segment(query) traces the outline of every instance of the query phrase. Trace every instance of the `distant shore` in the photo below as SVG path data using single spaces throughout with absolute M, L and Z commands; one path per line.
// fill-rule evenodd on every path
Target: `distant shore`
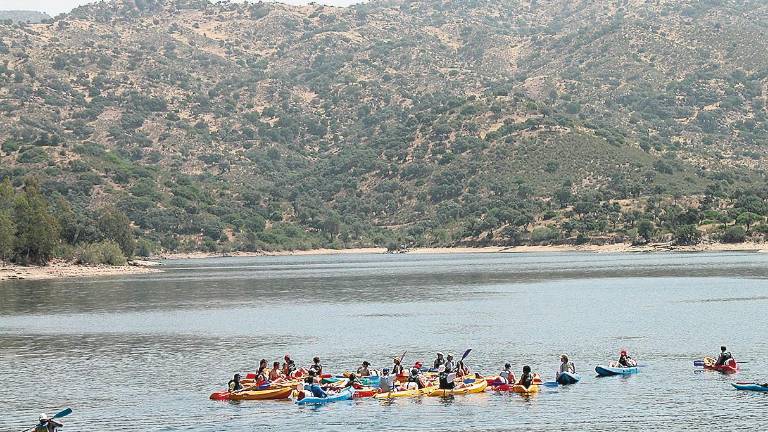
M 677 246 L 665 243 L 634 246 L 630 244 L 582 245 L 523 246 L 507 247 L 498 246 L 480 247 L 450 247 L 428 248 L 412 248 L 395 254 L 455 254 L 478 253 L 531 253 L 564 252 L 617 253 L 687 252 L 757 252 L 768 253 L 768 243 L 760 243 L 746 242 L 735 244 L 711 243 L 689 246 Z M 152 258 L 166 260 L 189 259 L 198 259 L 228 257 L 288 256 L 335 255 L 348 254 L 383 254 L 387 253 L 387 248 L 352 248 L 348 249 L 322 249 L 268 252 L 235 252 L 227 254 L 199 252 L 161 254 Z
M 53 261 L 46 266 L 21 266 L 8 263 L 4 265 L 0 265 L 0 281 L 13 280 L 31 280 L 35 281 L 61 279 L 76 278 L 84 278 L 104 276 L 115 276 L 131 274 L 142 274 L 160 272 L 161 270 L 153 267 L 152 263 L 143 261 L 136 261 L 134 265 L 118 266 L 109 266 L 105 265 L 93 266 L 80 265 L 65 261 Z
M 399 252 L 399 254 L 460 254 L 483 253 L 542 253 L 561 252 L 616 253 L 692 252 L 753 252 L 768 253 L 768 243 L 757 243 L 747 242 L 735 244 L 711 243 L 688 246 L 676 246 L 669 244 L 652 244 L 640 246 L 633 246 L 629 244 L 529 246 L 503 247 L 499 246 L 483 247 L 460 247 L 414 248 Z M 87 266 L 59 260 L 51 262 L 48 266 L 20 266 L 8 263 L 0 266 L 0 281 L 13 280 L 46 280 L 141 274 L 163 272 L 161 268 L 156 268 L 158 262 L 142 260 L 135 260 L 126 266 Z M 177 260 L 234 257 L 334 255 L 351 254 L 386 254 L 387 248 L 352 248 L 348 249 L 323 249 L 269 252 L 235 252 L 227 254 L 200 252 L 158 254 L 152 260 Z

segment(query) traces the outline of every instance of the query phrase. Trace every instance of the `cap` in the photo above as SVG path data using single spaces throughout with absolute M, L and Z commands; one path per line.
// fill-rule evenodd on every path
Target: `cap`
M 444 353 L 440 352 L 435 353 L 438 355 L 436 356 L 443 356 L 443 354 Z
M 41 413 L 39 417 L 40 422 L 41 421 L 45 421 L 49 420 L 49 418 L 47 414 L 43 413 Z

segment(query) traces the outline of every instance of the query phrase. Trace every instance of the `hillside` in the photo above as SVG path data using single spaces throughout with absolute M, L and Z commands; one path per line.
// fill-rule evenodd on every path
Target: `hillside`
M 0 10 L 0 22 L 5 21 L 9 21 L 12 23 L 39 23 L 45 20 L 51 19 L 51 17 L 44 13 L 36 11 L 14 10 Z
M 210 3 L 204 0 L 105 1 L 77 9 L 46 24 L 0 26 L 0 109 L 1 175 L 20 187 L 28 175 L 40 177 L 41 191 L 53 201 L 64 196 L 85 228 L 92 222 L 94 210 L 113 205 L 129 216 L 137 234 L 167 249 L 268 249 L 355 246 L 394 243 L 431 245 L 582 241 L 637 239 L 640 219 L 650 220 L 660 238 L 684 225 L 721 233 L 743 213 L 766 215 L 768 59 L 768 7 L 763 1 L 613 1 L 609 3 L 564 0 L 376 1 L 348 8 L 308 5 Z

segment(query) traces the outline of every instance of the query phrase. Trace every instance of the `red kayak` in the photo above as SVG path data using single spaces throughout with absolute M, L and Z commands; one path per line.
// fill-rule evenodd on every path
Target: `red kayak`
M 737 362 L 732 358 L 727 361 L 724 365 L 716 365 L 716 361 L 713 359 L 708 357 L 704 359 L 704 370 L 711 370 L 720 372 L 724 374 L 733 374 L 739 372 L 739 367 Z

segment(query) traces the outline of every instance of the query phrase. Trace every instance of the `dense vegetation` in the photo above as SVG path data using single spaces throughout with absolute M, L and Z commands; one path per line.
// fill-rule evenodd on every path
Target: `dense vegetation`
M 112 261 L 115 240 L 126 255 L 134 252 L 95 227 L 104 209 L 125 216 L 141 250 L 245 251 L 381 245 L 494 245 L 671 241 L 689 245 L 706 239 L 728 242 L 765 239 L 768 109 L 767 5 L 760 1 L 610 2 L 535 1 L 376 1 L 348 8 L 272 4 L 210 3 L 204 0 L 101 1 L 40 24 L 0 24 L 0 174 L 21 194 L 34 182 L 60 224 L 62 243 L 78 249 L 83 260 Z M 72 225 L 65 235 L 58 203 L 66 203 Z M 15 246 L 15 259 L 27 259 Z

